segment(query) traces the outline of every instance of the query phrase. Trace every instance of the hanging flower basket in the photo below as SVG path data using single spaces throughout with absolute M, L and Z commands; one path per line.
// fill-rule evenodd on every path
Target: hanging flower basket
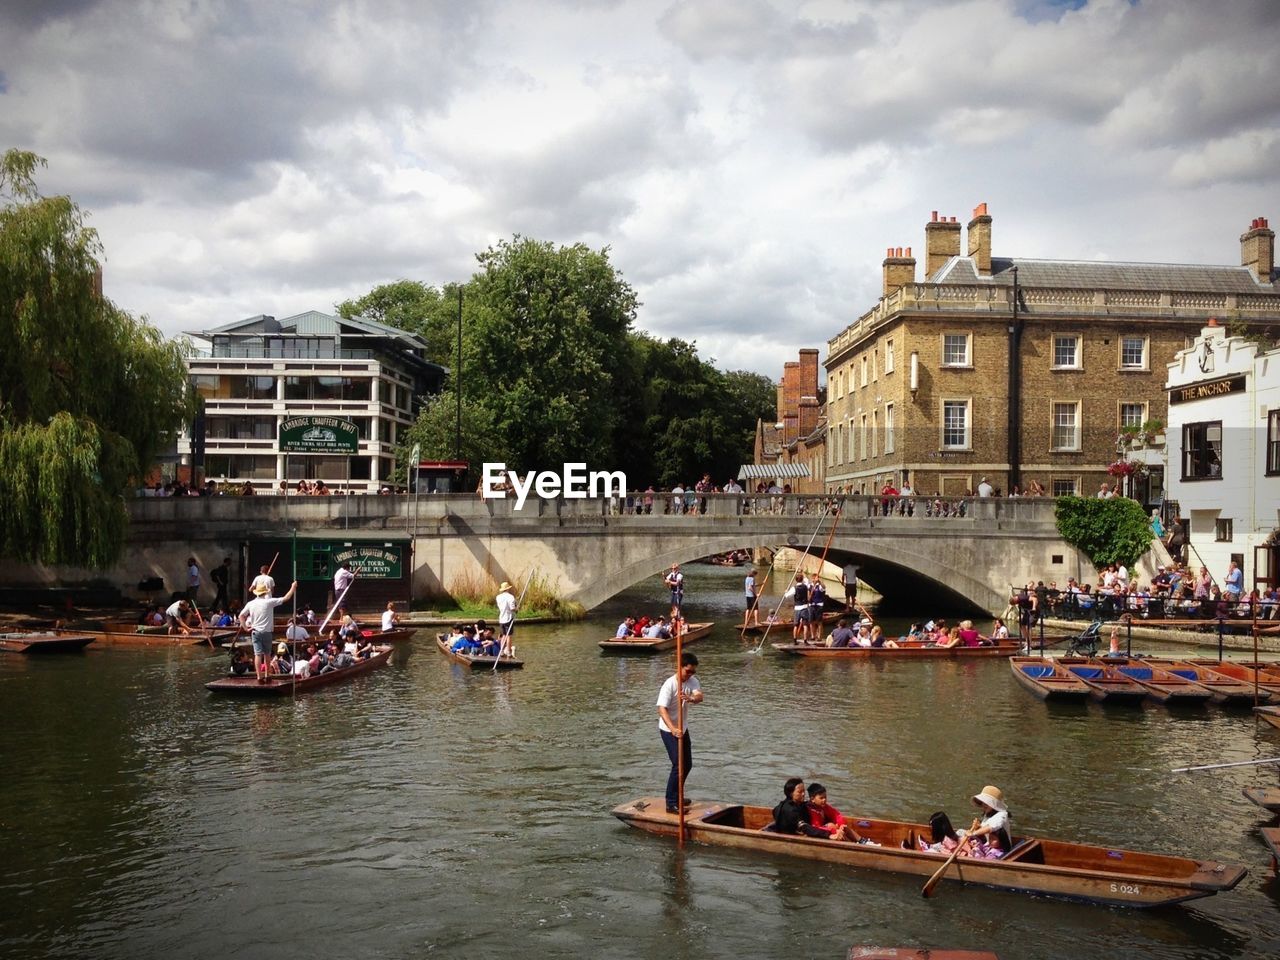
M 1144 477 L 1148 471 L 1147 465 L 1139 461 L 1125 459 L 1121 459 L 1110 464 L 1107 468 L 1107 474 L 1119 478 Z

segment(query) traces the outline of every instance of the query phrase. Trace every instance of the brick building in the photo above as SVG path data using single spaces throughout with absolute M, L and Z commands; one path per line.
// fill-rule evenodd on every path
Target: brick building
M 891 248 L 883 262 L 883 295 L 879 302 L 829 342 L 827 367 L 827 489 L 865 493 L 908 478 L 917 494 L 959 494 L 976 489 L 984 476 L 1002 493 L 1038 482 L 1047 494 L 1090 493 L 1112 479 L 1105 470 L 1117 457 L 1117 439 L 1124 427 L 1153 426 L 1166 420 L 1165 368 L 1211 317 L 1258 327 L 1280 326 L 1280 284 L 1275 283 L 1273 231 L 1259 218 L 1241 238 L 1241 266 L 1214 266 L 1044 260 L 992 256 L 992 218 L 982 203 L 967 226 L 967 253 L 961 251 L 961 223 L 935 214 L 926 226 L 923 280 L 917 281 L 911 248 Z M 1159 497 L 1163 478 L 1156 472 L 1140 499 Z
M 793 491 L 799 493 L 817 493 L 823 491 L 826 462 L 825 434 L 825 392 L 819 385 L 819 351 L 815 347 L 799 350 L 799 360 L 784 363 L 783 377 L 777 385 L 777 418 L 772 424 L 761 420 L 757 423 L 754 459 L 755 464 L 802 463 L 809 465 L 809 479 L 791 479 Z

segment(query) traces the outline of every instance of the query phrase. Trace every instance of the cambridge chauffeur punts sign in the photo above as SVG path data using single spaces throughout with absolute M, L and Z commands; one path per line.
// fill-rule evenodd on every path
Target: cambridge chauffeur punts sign
M 402 549 L 398 546 L 389 546 L 379 547 L 364 545 L 355 545 L 332 551 L 331 556 L 334 567 L 340 566 L 344 562 L 350 562 L 352 570 L 365 579 L 388 579 L 399 580 L 402 576 Z
M 357 427 L 350 420 L 324 416 L 301 416 L 285 420 L 281 425 L 279 436 L 279 453 L 320 454 L 336 454 L 355 455 L 358 451 L 359 437 Z

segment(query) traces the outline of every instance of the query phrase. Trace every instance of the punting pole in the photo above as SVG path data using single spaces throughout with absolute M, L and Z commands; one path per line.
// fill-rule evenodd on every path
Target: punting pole
M 803 572 L 804 560 L 808 555 L 827 516 L 829 508 L 825 507 L 812 536 L 802 556 L 798 569 Z M 753 653 L 759 655 L 774 623 L 767 623 L 766 628 L 758 644 Z M 785 593 L 780 598 L 778 603 L 774 609 L 773 616 L 775 621 L 785 599 Z
M 1280 758 L 1271 758 L 1261 760 L 1245 761 L 1178 768 L 1174 768 L 1171 772 L 1176 773 L 1181 773 L 1234 767 L 1280 763 Z
M 682 667 L 682 647 L 684 618 L 682 614 L 676 632 L 675 659 L 675 678 L 677 682 L 677 704 L 676 719 L 680 733 L 677 739 L 677 784 L 678 848 L 682 848 L 685 840 L 684 772 L 684 744 L 685 730 Z

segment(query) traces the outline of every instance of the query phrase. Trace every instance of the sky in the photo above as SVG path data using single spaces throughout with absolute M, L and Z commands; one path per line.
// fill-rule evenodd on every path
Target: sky
M 642 300 L 635 326 L 656 336 L 689 338 L 722 369 L 753 369 L 775 379 L 800 347 L 820 347 L 877 302 L 886 247 L 914 247 L 922 274 L 924 225 L 934 211 L 966 223 L 979 203 L 989 204 L 996 256 L 1239 264 L 1239 238 L 1256 216 L 1280 217 L 1280 20 L 1272 0 L 1093 0 L 332 0 L 3 0 L 0 4 L 0 148 L 27 148 L 48 159 L 41 191 L 70 194 L 87 211 L 105 246 L 105 293 L 173 336 L 265 313 L 279 317 L 332 305 L 403 277 L 438 285 L 470 277 L 477 253 L 512 235 L 603 249 Z

